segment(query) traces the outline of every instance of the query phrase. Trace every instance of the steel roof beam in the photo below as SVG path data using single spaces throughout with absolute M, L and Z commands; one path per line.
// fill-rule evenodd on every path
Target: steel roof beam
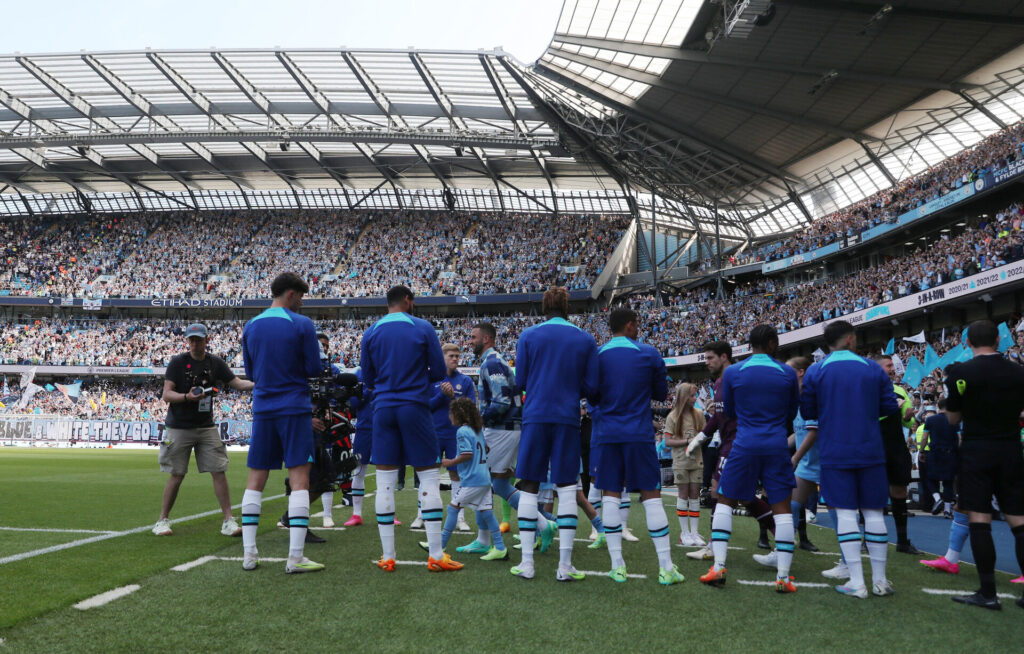
M 229 61 L 220 52 L 214 51 L 210 55 L 218 65 L 245 96 L 260 108 L 270 121 L 282 128 L 289 129 L 293 127 L 291 123 L 284 115 L 274 112 L 268 99 Z M 297 144 L 307 155 L 323 168 L 323 158 L 321 152 L 313 144 L 306 141 L 298 140 Z M 292 182 L 291 176 L 284 175 L 274 169 L 288 184 L 295 196 L 297 206 L 301 209 L 301 202 Z M 269 161 L 265 160 L 269 167 L 273 167 Z
M 493 64 L 488 56 L 481 53 L 479 59 L 490 83 L 503 108 L 517 131 L 521 133 L 529 133 L 528 128 L 524 122 L 516 118 L 517 108 L 514 101 L 502 82 Z M 546 180 L 552 193 L 552 197 L 555 197 L 553 180 L 547 167 L 545 160 L 537 155 L 532 148 L 530 154 L 539 170 Z
M 994 25 L 1024 26 L 1024 18 L 1006 14 L 996 14 L 977 12 L 962 12 L 954 10 L 930 9 L 906 6 L 897 6 L 893 9 L 891 17 L 899 16 L 957 22 L 967 22 Z M 774 0 L 778 5 L 812 8 L 818 10 L 828 10 L 845 11 L 873 15 L 877 13 L 882 6 L 877 1 L 835 0 Z M 984 3 L 965 3 L 972 6 L 984 6 Z
M 99 128 L 107 132 L 115 133 L 127 131 L 110 118 L 94 115 L 91 104 L 76 94 L 69 88 L 43 69 L 28 57 L 18 56 L 14 59 L 42 84 L 68 105 Z M 162 169 L 184 185 L 175 171 L 166 168 L 160 164 L 159 155 L 145 144 L 133 144 L 128 146 L 152 164 Z M 106 168 L 100 154 L 86 148 L 81 154 L 97 165 Z
M 955 91 L 976 87 L 976 84 L 957 82 L 950 83 L 932 80 L 866 73 L 843 69 L 823 69 L 739 58 L 710 55 L 703 51 L 691 50 L 667 46 L 660 46 L 600 38 L 562 35 L 555 35 L 553 41 L 620 52 L 629 54 L 682 61 L 698 64 L 732 67 L 787 73 L 795 75 L 804 75 L 818 79 L 834 71 L 838 73 L 840 80 L 844 79 L 883 84 L 929 89 Z M 553 56 L 561 56 L 559 51 L 551 50 Z M 815 7 L 820 3 L 814 0 Z
M 149 120 L 166 130 L 173 131 L 180 131 L 180 127 L 171 119 L 153 111 L 153 104 L 133 89 L 104 65 L 94 55 L 86 54 L 81 57 L 105 82 Z M 186 142 L 184 146 L 211 165 L 215 166 L 212 152 L 200 143 L 196 142 L 190 143 Z
M 332 112 L 330 102 L 327 97 L 286 53 L 279 51 L 277 55 L 278 59 L 304 92 L 315 104 L 321 113 L 327 117 L 328 121 L 340 128 L 345 128 L 349 126 L 348 120 L 342 115 Z M 353 141 L 353 144 L 362 157 L 397 191 L 399 187 L 388 169 L 377 162 L 369 148 L 361 143 Z M 333 171 L 328 172 L 334 177 Z
M 501 108 L 475 105 L 453 104 L 453 112 L 463 118 L 483 121 L 505 119 L 505 113 Z M 381 116 L 386 115 L 372 102 L 330 101 L 329 109 L 331 113 L 364 116 Z M 174 102 L 152 102 L 153 115 L 176 116 L 204 116 L 207 115 L 192 103 Z M 402 102 L 392 104 L 392 111 L 407 116 L 430 118 L 445 117 L 437 104 L 424 104 L 413 102 Z M 93 115 L 111 118 L 140 118 L 145 114 L 130 103 L 115 104 L 93 105 L 92 109 Z M 32 120 L 65 120 L 79 117 L 78 112 L 67 106 L 35 107 L 31 109 Z M 313 102 L 291 100 L 274 102 L 273 107 L 276 112 L 289 115 L 315 115 L 321 112 Z M 239 115 L 260 113 L 258 107 L 247 99 L 216 103 L 215 108 L 222 113 Z M 517 118 L 522 120 L 541 121 L 540 115 L 532 107 L 518 109 Z M 14 111 L 0 109 L 0 120 L 9 120 L 15 115 Z
M 770 109 L 757 103 L 750 102 L 711 92 L 693 88 L 667 81 L 661 76 L 639 71 L 629 67 L 602 60 L 559 51 L 559 56 L 568 60 L 603 70 L 621 77 L 646 84 L 685 96 L 735 108 L 752 113 L 811 128 L 845 138 L 861 141 L 880 140 L 865 133 L 852 131 L 833 125 L 787 112 Z
M 393 121 L 401 127 L 408 128 L 408 123 L 400 113 L 393 113 L 392 108 L 393 106 L 389 99 L 363 67 L 361 63 L 350 53 L 342 53 L 342 58 L 374 104 L 388 119 L 390 125 Z M 423 146 L 411 144 L 412 149 L 445 189 L 450 188 L 442 172 L 431 160 L 431 154 Z
M 724 155 L 735 161 L 780 179 L 792 179 L 800 183 L 804 182 L 792 174 L 762 159 L 719 140 L 680 126 L 671 126 L 656 114 L 635 104 L 631 106 L 612 98 L 589 85 L 539 63 L 535 68 L 540 74 L 548 76 L 555 81 L 616 111 L 633 117 L 642 123 L 648 123 L 662 133 L 675 138 L 681 138 Z
M 414 51 L 409 51 L 409 57 L 432 97 L 448 118 L 451 123 L 462 129 L 468 129 L 465 121 L 453 113 L 453 104 L 427 67 L 420 54 Z M 501 179 L 492 166 L 482 149 L 474 147 L 468 147 L 470 151 L 487 172 L 500 196 L 501 192 L 500 185 Z
M 235 132 L 239 131 L 237 126 L 217 111 L 210 100 L 190 83 L 158 54 L 154 52 L 147 52 L 146 56 L 150 61 L 171 83 L 179 92 L 187 98 L 212 121 L 228 132 Z M 237 140 L 242 146 L 266 166 L 271 171 L 291 186 L 293 182 L 270 161 L 266 151 L 256 143 Z M 225 174 L 218 168 L 218 172 Z

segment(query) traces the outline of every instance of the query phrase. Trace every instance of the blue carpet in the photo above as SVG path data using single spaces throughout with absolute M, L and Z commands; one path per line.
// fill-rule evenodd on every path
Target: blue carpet
M 911 542 L 920 550 L 935 555 L 922 558 L 933 558 L 944 555 L 948 548 L 949 528 L 952 521 L 944 518 L 917 514 L 908 520 L 908 531 Z M 994 521 L 992 527 L 997 556 L 996 569 L 1017 576 L 1021 574 L 1015 555 L 1014 539 L 1008 524 L 1003 521 Z M 826 510 L 820 509 L 814 525 L 834 531 L 834 525 Z M 817 542 L 824 537 L 815 535 L 814 531 L 810 531 L 809 536 L 815 544 L 824 549 L 833 549 L 838 547 L 834 540 Z M 961 554 L 961 562 L 974 563 L 969 538 Z M 886 520 L 891 543 L 896 543 L 895 527 L 892 517 L 887 515 Z M 892 552 L 891 556 L 907 557 L 908 555 Z

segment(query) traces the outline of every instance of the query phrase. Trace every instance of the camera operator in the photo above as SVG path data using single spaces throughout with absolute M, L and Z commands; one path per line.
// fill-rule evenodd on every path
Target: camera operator
M 171 474 L 164 488 L 160 518 L 152 530 L 155 535 L 172 535 L 169 514 L 174 504 L 181 484 L 187 472 L 191 453 L 194 448 L 197 467 L 200 473 L 210 472 L 215 492 L 224 517 L 221 533 L 227 536 L 238 536 L 242 531 L 232 515 L 229 489 L 225 473 L 229 461 L 225 445 L 213 420 L 213 401 L 219 382 L 241 392 L 253 389 L 253 382 L 239 379 L 222 359 L 206 352 L 208 333 L 204 325 L 196 323 L 188 326 L 184 336 L 190 351 L 174 356 L 166 369 L 162 399 L 168 406 L 164 436 L 159 455 L 160 470 Z
M 287 469 L 292 492 L 288 502 L 290 547 L 285 569 L 286 573 L 304 573 L 322 570 L 324 566 L 309 560 L 303 553 L 309 513 L 309 471 L 315 454 L 309 379 L 321 374 L 320 348 L 311 319 L 296 313 L 310 287 L 296 273 L 286 272 L 278 275 L 271 284 L 272 305 L 245 325 L 242 336 L 242 349 L 246 373 L 254 382 L 252 435 L 247 464 L 250 470 L 242 504 L 244 557 L 243 570 L 254 570 L 259 564 L 256 542 L 263 493 L 271 469 L 280 469 L 282 461 Z

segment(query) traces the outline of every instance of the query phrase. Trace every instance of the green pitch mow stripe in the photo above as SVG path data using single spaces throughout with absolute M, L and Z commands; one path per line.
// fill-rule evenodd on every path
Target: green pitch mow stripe
M 454 534 L 448 550 L 467 567 L 460 572 L 431 574 L 421 566 L 401 566 L 395 573 L 384 573 L 369 562 L 381 556 L 371 503 L 364 506 L 367 525 L 323 534 L 328 544 L 307 547 L 306 554 L 328 568 L 313 575 L 285 575 L 282 559 L 288 552 L 288 532 L 273 527 L 283 501 L 266 506 L 258 547 L 267 562 L 254 572 L 244 572 L 239 561 L 207 563 L 179 573 L 170 569 L 206 556 L 239 558 L 241 542 L 218 535 L 219 515 L 180 525 L 172 538 L 135 534 L 0 566 L 0 636 L 6 640 L 0 652 L 209 651 L 265 652 L 280 649 L 318 651 L 338 645 L 371 651 L 418 652 L 444 647 L 464 651 L 496 646 L 516 651 L 573 646 L 599 649 L 667 651 L 684 643 L 719 643 L 731 651 L 949 651 L 952 638 L 969 636 L 979 651 L 1003 651 L 1020 636 L 1020 609 L 1006 601 L 1002 612 L 978 611 L 921 591 L 927 587 L 967 593 L 976 587 L 975 575 L 941 576 L 889 548 L 889 576 L 896 585 L 896 597 L 855 600 L 825 588 L 809 587 L 792 595 L 778 595 L 769 587 L 741 585 L 738 580 L 771 581 L 775 573 L 751 561 L 757 530 L 754 519 L 736 518 L 731 545 L 748 549 L 730 552 L 726 588 L 704 588 L 697 580 L 710 563 L 689 560 L 680 547 L 672 555 L 688 581 L 668 588 L 657 585 L 657 564 L 641 510 L 632 511 L 629 525 L 642 540 L 622 546 L 629 573 L 648 575 L 620 585 L 598 577 L 568 585 L 554 581 L 558 547 L 536 558 L 537 578 L 529 582 L 508 575 L 520 553 L 507 562 L 489 562 L 454 553 L 454 547 L 470 542 L 476 534 Z M 154 454 L 147 454 L 131 475 L 137 491 L 114 499 L 103 479 L 73 488 L 49 487 L 24 514 L 39 520 L 10 520 L 6 502 L 0 502 L 0 525 L 67 526 L 46 516 L 76 501 L 75 528 L 107 530 L 115 512 L 142 504 L 143 519 L 128 528 L 152 521 L 165 476 L 154 470 Z M 796 552 L 792 571 L 797 583 L 826 583 L 819 573 L 833 561 Z M 177 516 L 211 509 L 214 501 L 207 477 L 194 477 L 184 483 L 197 489 L 196 502 L 176 507 Z M 72 604 L 133 583 L 141 587 L 131 595 L 84 612 L 72 609 Z M 608 552 L 576 546 L 572 560 L 579 570 L 608 570 Z M 427 558 L 417 545 L 424 535 L 396 528 L 398 558 L 411 561 Z M 398 516 L 408 525 L 415 513 L 415 493 L 406 490 L 396 494 Z M 233 457 L 231 487 L 237 501 L 245 478 L 241 457 Z M 78 473 L 87 476 L 96 459 L 77 459 Z M 1009 575 L 998 574 L 998 590 L 1020 592 L 1008 584 Z M 342 524 L 351 510 L 335 509 L 335 521 Z M 10 478 L 0 473 L 0 493 L 11 486 Z M 279 488 L 283 475 L 274 473 L 270 486 Z M 94 465 L 109 475 L 112 471 L 104 460 Z M 678 522 L 670 518 L 673 540 L 678 537 Z M 0 451 L 0 469 L 7 465 L 6 453 Z
M 0 561 L 9 556 L 17 555 L 27 551 L 41 549 L 74 541 L 91 535 L 90 534 L 59 532 L 35 532 L 15 531 L 0 529 Z
M 193 465 L 182 486 L 171 519 L 213 511 L 214 515 L 174 525 L 174 537 L 157 537 L 147 533 L 159 514 L 160 500 L 167 475 L 158 471 L 157 450 L 53 450 L 2 448 L 0 452 L 0 521 L 1 527 L 86 530 L 119 534 L 43 532 L 0 530 L 0 557 L 8 557 L 48 547 L 93 538 L 101 540 L 0 565 L 0 629 L 117 587 L 126 585 L 230 544 L 240 547 L 240 539 L 230 539 L 219 534 L 221 522 L 209 475 L 199 475 Z M 245 452 L 232 452 L 227 475 L 234 500 L 239 502 L 246 479 Z M 278 511 L 284 511 L 283 501 L 267 502 L 264 531 L 273 530 Z M 274 474 L 267 493 L 279 494 L 283 484 L 283 473 Z
M 949 650 L 950 637 L 970 635 L 981 651 L 1003 651 L 1019 634 L 1019 609 L 1008 602 L 1001 613 L 973 610 L 921 591 L 923 586 L 936 586 L 936 575 L 919 569 L 912 557 L 891 556 L 891 571 L 898 588 L 896 597 L 855 600 L 812 584 L 822 583 L 820 557 L 795 557 L 794 574 L 809 586 L 793 595 L 777 595 L 772 588 L 739 584 L 739 579 L 770 583 L 775 573 L 752 562 L 748 554 L 730 555 L 728 585 L 722 589 L 702 587 L 696 579 L 708 566 L 676 555 L 676 561 L 688 579 L 684 584 L 667 588 L 657 585 L 653 547 L 648 540 L 623 545 L 629 572 L 649 576 L 619 585 L 599 577 L 562 585 L 554 580 L 557 552 L 537 556 L 537 578 L 529 582 L 509 576 L 511 562 L 482 562 L 471 556 L 455 555 L 467 567 L 460 572 L 431 574 L 421 565 L 404 565 L 393 573 L 383 573 L 370 562 L 379 555 L 378 531 L 371 526 L 327 535 L 328 544 L 306 547 L 307 556 L 328 566 L 324 572 L 291 577 L 282 570 L 289 539 L 286 530 L 271 530 L 258 537 L 264 564 L 254 572 L 241 570 L 239 543 L 205 552 L 206 562 L 181 572 L 165 570 L 136 582 L 142 587 L 131 595 L 84 612 L 65 607 L 3 633 L 11 652 L 74 652 L 138 651 L 157 644 L 161 651 L 200 651 L 265 652 L 283 648 L 316 651 L 340 642 L 358 650 L 393 652 L 433 651 L 440 647 L 474 651 L 481 637 L 490 638 L 504 650 L 516 651 L 555 647 L 570 640 L 580 648 L 667 651 L 683 643 L 716 641 L 731 651 L 813 651 L 817 652 Z M 413 564 L 426 556 L 415 544 L 422 536 L 401 527 L 395 530 L 399 557 Z M 573 561 L 580 570 L 607 570 L 607 553 L 576 548 Z M 735 521 L 733 539 L 750 545 L 757 537 L 753 519 Z M 408 516 L 416 510 L 413 493 L 397 493 L 399 515 Z M 973 588 L 973 577 L 941 578 L 957 592 Z M 634 531 L 644 526 L 643 516 L 630 517 Z M 125 585 L 112 579 L 103 592 Z M 461 535 L 452 544 L 468 542 L 473 535 Z M 1006 591 L 1008 575 L 1001 575 L 998 583 Z M 907 614 L 928 619 L 907 620 Z

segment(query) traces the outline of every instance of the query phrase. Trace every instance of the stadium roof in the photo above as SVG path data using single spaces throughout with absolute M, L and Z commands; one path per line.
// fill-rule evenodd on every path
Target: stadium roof
M 976 71 L 1024 44 L 1024 3 L 1013 1 L 894 0 L 888 3 L 857 0 L 681 0 L 654 2 L 615 0 L 566 0 L 550 47 L 527 75 L 564 119 L 593 134 L 598 151 L 638 185 L 693 206 L 716 204 L 731 211 L 741 235 L 758 236 L 792 230 L 807 220 L 853 202 L 962 149 L 1023 116 L 1018 88 L 1024 56 L 1017 55 L 984 75 Z M 806 162 L 839 143 L 843 152 L 832 150 L 833 160 L 808 169 Z M 919 152 L 921 145 L 940 154 Z
M 0 56 L 0 213 L 224 206 L 441 207 L 445 190 L 455 194 L 461 206 L 496 209 L 625 211 L 634 197 L 648 216 L 651 190 L 658 195 L 657 218 L 688 232 L 711 232 L 715 209 L 723 219 L 723 236 L 737 241 L 786 232 L 917 172 L 1024 116 L 1024 47 L 1024 2 L 799 0 L 565 0 L 550 47 L 531 67 L 502 51 L 455 51 L 338 49 L 97 52 Z

